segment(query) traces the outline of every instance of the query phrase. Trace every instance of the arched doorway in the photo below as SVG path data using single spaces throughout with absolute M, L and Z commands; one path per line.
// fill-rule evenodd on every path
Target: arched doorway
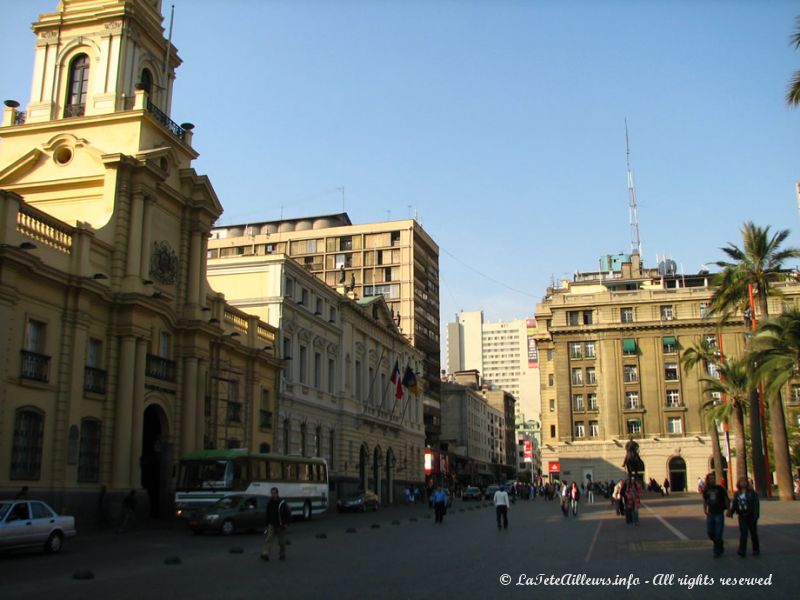
M 670 490 L 674 492 L 682 492 L 687 490 L 687 483 L 686 464 L 683 458 L 679 456 L 675 456 L 670 459 L 668 464 L 669 472 Z
M 163 410 L 158 404 L 150 404 L 145 410 L 143 419 L 141 469 L 141 484 L 148 494 L 150 510 L 150 516 L 155 518 L 166 516 L 169 512 L 170 499 L 167 468 L 171 461 L 169 456 L 167 419 Z
M 373 489 L 378 496 L 381 502 L 385 496 L 382 489 L 381 475 L 382 457 L 382 453 L 380 447 L 376 446 L 373 452 L 372 479 Z
M 368 456 L 368 450 L 366 444 L 362 444 L 360 448 L 359 457 L 359 490 L 368 490 L 367 472 Z
M 390 505 L 394 503 L 394 472 L 396 461 L 392 448 L 390 448 L 386 454 L 386 480 L 387 486 L 386 503 Z

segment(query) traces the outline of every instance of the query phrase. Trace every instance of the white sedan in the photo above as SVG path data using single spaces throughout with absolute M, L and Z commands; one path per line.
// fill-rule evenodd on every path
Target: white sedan
M 0 502 L 0 550 L 7 550 L 40 546 L 48 553 L 55 553 L 61 551 L 63 540 L 76 536 L 75 521 L 74 517 L 59 515 L 48 505 L 42 501 L 30 500 L 5 500 Z

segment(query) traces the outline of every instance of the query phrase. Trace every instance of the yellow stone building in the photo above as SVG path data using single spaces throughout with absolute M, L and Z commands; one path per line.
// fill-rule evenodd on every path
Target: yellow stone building
M 271 415 L 277 412 L 277 382 L 282 362 L 274 357 L 275 328 L 229 305 L 208 286 L 206 278 L 207 238 L 222 208 L 208 179 L 193 170 L 192 125 L 174 123 L 169 115 L 174 72 L 181 61 L 164 36 L 160 0 L 62 0 L 54 13 L 43 14 L 33 26 L 36 44 L 31 101 L 23 113 L 13 101 L 6 102 L 0 134 L 0 493 L 7 494 L 27 485 L 35 495 L 74 512 L 93 511 L 102 484 L 118 495 L 133 488 L 147 490 L 153 514 L 167 512 L 172 500 L 173 467 L 182 453 L 207 447 L 246 447 L 265 450 L 275 445 Z
M 542 473 L 570 481 L 585 481 L 587 473 L 597 480 L 619 479 L 623 474 L 626 441 L 636 439 L 645 467 L 644 476 L 662 483 L 668 477 L 674 490 L 694 489 L 695 482 L 712 469 L 712 450 L 702 406 L 706 401 L 699 378 L 709 375 L 696 368 L 687 373 L 680 365 L 680 352 L 705 338 L 718 345 L 725 355 L 734 356 L 743 353 L 745 342 L 743 321 L 733 320 L 718 328 L 717 320 L 705 318 L 712 293 L 709 274 L 685 276 L 677 274 L 668 262 L 659 269 L 643 269 L 638 254 L 603 257 L 601 272 L 577 273 L 573 279 L 551 289 L 536 309 L 537 333 L 541 373 L 542 418 Z M 781 312 L 781 302 L 796 302 L 800 292 L 798 284 L 788 281 L 778 285 L 785 297 L 770 299 L 770 314 Z M 792 416 L 800 395 L 800 388 L 793 388 L 786 402 Z

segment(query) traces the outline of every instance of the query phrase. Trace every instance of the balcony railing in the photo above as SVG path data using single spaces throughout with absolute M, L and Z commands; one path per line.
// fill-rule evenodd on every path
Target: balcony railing
M 21 350 L 21 367 L 20 378 L 43 382 L 48 382 L 48 377 L 49 365 L 50 357 L 42 354 L 25 350 Z
M 75 117 L 80 117 L 85 115 L 85 104 L 74 104 L 72 105 L 67 105 L 64 110 L 64 118 Z
M 104 370 L 89 366 L 85 366 L 84 387 L 84 391 L 99 394 L 106 394 L 106 371 Z
M 150 354 L 148 354 L 146 358 L 146 376 L 170 382 L 175 382 L 176 378 L 176 370 L 174 361 Z
M 157 107 L 148 99 L 147 102 L 147 109 L 154 117 L 158 121 L 168 129 L 173 135 L 182 140 L 185 135 L 185 130 L 173 121 L 162 111 Z

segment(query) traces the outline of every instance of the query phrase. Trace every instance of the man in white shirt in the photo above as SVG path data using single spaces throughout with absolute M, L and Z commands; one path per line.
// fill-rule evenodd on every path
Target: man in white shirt
M 508 520 L 507 513 L 510 506 L 510 501 L 508 493 L 502 488 L 499 488 L 494 495 L 493 500 L 496 510 L 497 526 L 499 530 L 508 528 Z M 501 519 L 502 517 L 503 524 L 501 528 Z

